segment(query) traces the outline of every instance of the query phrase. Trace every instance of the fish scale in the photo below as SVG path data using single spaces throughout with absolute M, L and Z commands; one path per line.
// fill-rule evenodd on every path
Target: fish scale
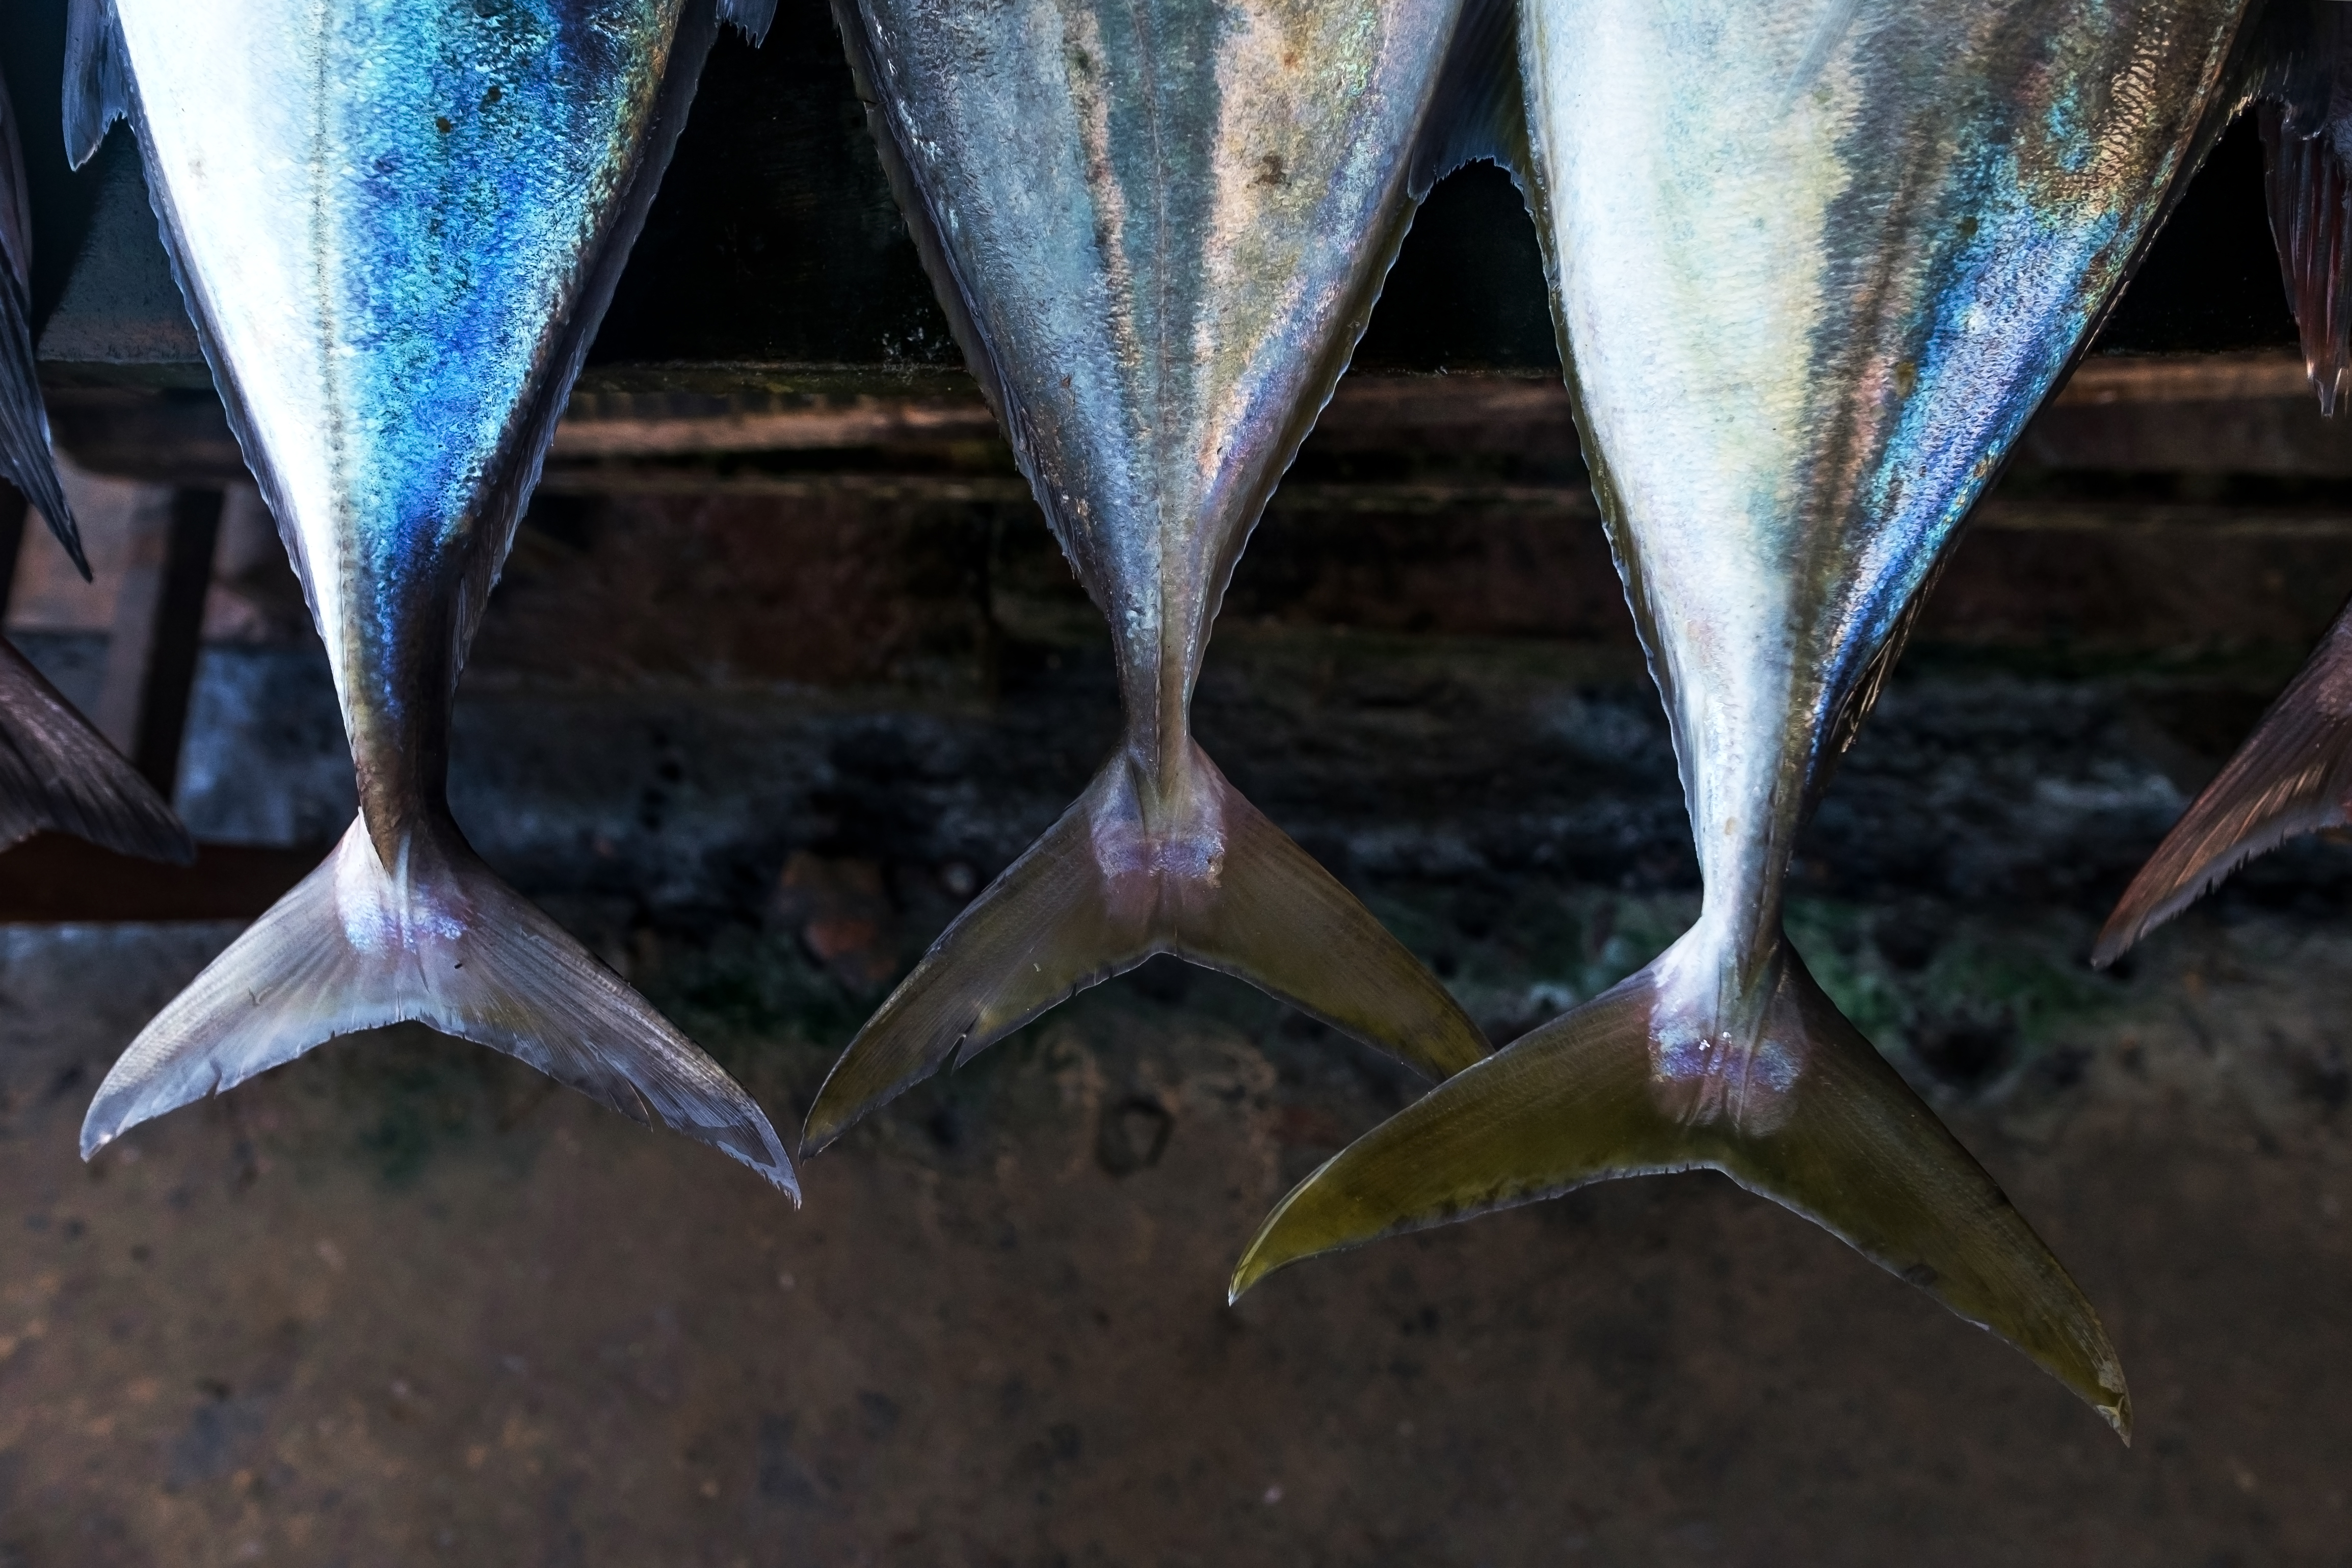
M 131 1126 L 353 1030 L 411 1019 L 509 1053 L 640 1122 L 659 1121 L 722 1149 L 797 1197 L 796 1176 L 768 1120 L 740 1087 L 631 989 L 479 862 L 450 815 L 446 794 L 450 707 L 459 670 L 584 353 L 682 126 L 700 67 L 724 17 L 762 30 L 771 0 L 247 0 L 233 7 L 162 0 L 74 0 L 67 94 L 68 143 L 86 160 L 118 114 L 133 121 L 168 254 L 246 457 L 277 519 L 328 653 L 358 776 L 361 813 L 325 863 L 247 931 L 140 1033 L 101 1084 L 82 1127 L 86 1156 Z
M 1532 201 L 1552 277 L 1563 357 L 1603 518 L 1672 729 L 1705 887 L 1698 922 L 1643 971 L 1449 1082 L 1335 1157 L 1286 1197 L 1244 1256 L 1234 1291 L 1297 1258 L 1620 1176 L 1709 1166 L 1813 1220 L 2031 1355 L 2128 1435 L 2129 1404 L 2120 1364 L 2087 1300 L 1992 1180 L 1811 980 L 1780 928 L 1792 850 L 1962 523 L 2032 415 L 2090 338 L 2178 188 L 2229 114 L 2244 0 L 1821 0 L 1789 7 L 1731 0 L 1526 0 L 1521 37 Z
M 1191 737 L 1190 704 L 1218 606 L 1250 530 L 1343 370 L 1430 174 L 1431 146 L 1478 107 L 1440 102 L 1461 0 L 857 0 L 836 7 L 880 148 L 957 335 L 1070 562 L 1110 624 L 1126 726 L 1119 747 L 1076 804 L 959 917 L 846 1050 L 812 1109 L 804 1138 L 814 1147 L 950 1059 L 961 1061 L 1080 988 L 1167 952 L 1227 972 L 1437 1076 L 1483 1058 L 1485 1040 L 1434 979 L 1344 888 L 1234 789 Z

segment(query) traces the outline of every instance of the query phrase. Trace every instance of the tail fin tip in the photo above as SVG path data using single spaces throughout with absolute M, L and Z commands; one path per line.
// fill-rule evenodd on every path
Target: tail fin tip
M 184 824 L 163 797 L 63 698 L 14 645 L 0 637 L 0 850 L 46 830 L 67 833 L 124 854 L 185 865 L 194 861 L 195 850 Z
M 2106 967 L 2156 926 L 2174 917 L 2248 861 L 2296 836 L 2352 821 L 2352 607 L 2348 607 L 2230 760 L 2178 820 L 2127 887 L 2096 938 L 2091 962 Z

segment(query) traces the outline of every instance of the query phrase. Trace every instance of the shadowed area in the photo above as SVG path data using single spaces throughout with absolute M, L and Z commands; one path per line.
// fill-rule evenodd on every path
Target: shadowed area
M 1413 1092 L 1401 1071 L 1293 1025 L 1240 984 L 1161 964 L 1082 998 L 965 1071 L 914 1092 L 810 1167 L 805 1211 L 684 1140 L 650 1135 L 486 1051 L 410 1030 L 355 1038 L 125 1138 L 85 1171 L 71 1146 L 82 1107 L 112 1051 L 230 932 L 221 925 L 0 932 L 0 1550 L 24 1564 L 467 1561 L 601 1563 L 2327 1563 L 2341 1548 L 2351 1386 L 2331 1346 L 2352 1271 L 2339 1019 L 2352 946 L 2261 916 L 2222 930 L 2191 921 L 2096 1005 L 2037 1035 L 2006 1091 L 1947 1111 L 2101 1303 L 2138 1396 L 2137 1446 L 2125 1451 L 2032 1365 L 1804 1223 L 1709 1176 L 1633 1181 L 1286 1271 L 1228 1310 L 1221 1288 L 1241 1242 L 1287 1184 Z M 671 937 L 639 941 L 632 972 L 773 1109 L 808 1094 L 828 1062 L 823 979 L 796 949 Z M 1615 900 L 1620 960 L 1675 913 Z M 1944 946 L 1990 940 L 1986 922 L 1943 922 Z

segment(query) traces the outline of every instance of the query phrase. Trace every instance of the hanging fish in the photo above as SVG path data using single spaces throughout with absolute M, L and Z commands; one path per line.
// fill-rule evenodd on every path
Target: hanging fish
M 126 853 L 185 864 L 194 858 L 194 844 L 168 804 L 5 638 L 0 638 L 0 850 L 45 830 L 68 833 Z M 31 220 L 19 135 L 5 87 L 0 87 L 0 480 L 14 486 L 40 513 L 86 580 L 90 572 L 51 451 L 47 419 L 37 376 L 30 322 Z
M 2248 69 L 2265 150 L 2267 205 L 2289 299 L 2296 317 L 2307 368 L 2324 415 L 2334 415 L 2338 400 L 2352 388 L 2352 14 L 2342 0 L 2273 0 L 2265 14 Z
M 2352 7 L 2338 0 L 2276 0 L 2265 15 L 2250 70 L 2266 152 L 2268 210 L 2312 382 L 2324 415 L 2332 416 L 2352 385 Z M 2298 835 L 2352 822 L 2352 606 L 2347 606 L 2299 672 L 2220 773 L 2189 806 L 2125 892 L 2099 935 L 2092 962 L 2104 967 L 2250 860 Z
M 1469 151 L 1478 105 L 1438 107 L 1460 0 L 846 0 L 836 9 L 879 146 L 959 339 L 1069 560 L 1110 623 L 1126 726 L 1120 744 L 1076 803 L 962 913 L 851 1043 L 811 1109 L 804 1146 L 814 1148 L 953 1056 L 960 1063 L 1076 991 L 1165 953 L 1235 975 L 1324 1021 L 1441 1077 L 1485 1057 L 1484 1037 L 1444 989 L 1342 885 L 1232 788 L 1192 737 L 1189 706 L 1216 611 L 1248 534 L 1347 363 L 1420 196 L 1434 173 Z
M 67 99 L 69 148 L 86 159 L 118 114 L 132 120 L 167 248 L 247 459 L 275 514 L 328 653 L 357 768 L 361 813 L 326 862 L 236 940 L 140 1034 L 101 1085 L 83 1127 L 86 1155 L 140 1122 L 264 1071 L 341 1033 L 410 1019 L 509 1053 L 640 1122 L 658 1121 L 729 1153 L 797 1197 L 796 1177 L 769 1122 L 746 1094 L 626 986 L 482 864 L 452 821 L 445 796 L 450 706 L 459 669 L 591 337 L 660 180 L 721 19 L 763 31 L 772 0 L 75 0 Z
M 48 422 L 38 387 L 31 326 L 32 225 L 29 195 L 17 123 L 4 84 L 0 86 L 0 477 L 15 486 L 41 514 L 86 580 L 91 572 L 51 455 Z
M 1270 1217 L 1236 1270 L 1234 1293 L 1295 1259 L 1625 1176 L 1710 1167 L 1807 1217 L 2026 1352 L 2126 1431 L 2129 1407 L 2119 1364 L 2087 1301 L 1995 1184 L 1811 979 L 1780 928 L 1791 853 L 1832 766 L 1868 711 L 1933 572 L 2021 429 L 2090 335 L 2209 132 L 2245 0 L 1953 0 L 1933 5 L 1837 0 L 1528 0 L 1522 32 L 1533 193 L 1594 486 L 1672 727 L 1705 884 L 1698 923 L 1638 975 L 1444 1084 L 1311 1174 Z

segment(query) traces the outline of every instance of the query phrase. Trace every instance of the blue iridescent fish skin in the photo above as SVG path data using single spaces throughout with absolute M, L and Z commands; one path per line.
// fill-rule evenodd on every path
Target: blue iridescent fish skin
M 358 773 L 361 815 L 327 862 L 255 925 L 144 1030 L 110 1074 L 84 1123 L 86 1155 L 136 1123 L 278 1063 L 338 1033 L 409 1019 L 510 1053 L 639 1121 L 658 1120 L 719 1146 L 796 1194 L 792 1166 L 765 1116 L 721 1071 L 557 926 L 503 885 L 467 847 L 446 803 L 448 714 L 459 669 L 580 363 L 669 154 L 722 13 L 742 20 L 752 0 L 78 0 L 67 103 L 69 139 L 86 152 L 113 112 L 131 113 L 173 264 L 247 459 L 278 521 L 330 657 Z
M 512 453 L 530 390 L 549 374 L 564 317 L 651 113 L 677 0 L 578 7 L 542 3 L 485 10 L 414 0 L 382 7 L 329 41 L 321 62 L 345 123 L 335 152 L 356 169 L 347 210 L 336 215 L 339 258 L 330 331 L 350 371 L 334 381 L 331 417 L 348 423 L 355 587 L 367 597 L 353 612 L 365 646 L 384 652 L 364 662 L 367 701 L 397 714 L 408 695 L 384 664 L 422 596 L 447 593 L 468 549 L 499 549 L 473 521 L 496 465 Z
M 544 389 L 565 378 L 575 313 L 630 182 L 660 97 L 682 0 L 509 0 L 473 6 L 423 0 L 215 8 L 116 0 L 151 157 L 161 167 L 182 274 L 235 381 L 256 457 L 307 574 L 362 768 L 371 830 L 383 839 L 417 795 L 437 793 L 441 725 L 463 647 L 509 538 L 521 485 L 537 461 Z M 223 190 L 237 171 L 275 163 L 290 176 L 266 192 Z M 219 99 L 222 75 L 236 77 L 239 97 L 278 99 L 263 120 Z

